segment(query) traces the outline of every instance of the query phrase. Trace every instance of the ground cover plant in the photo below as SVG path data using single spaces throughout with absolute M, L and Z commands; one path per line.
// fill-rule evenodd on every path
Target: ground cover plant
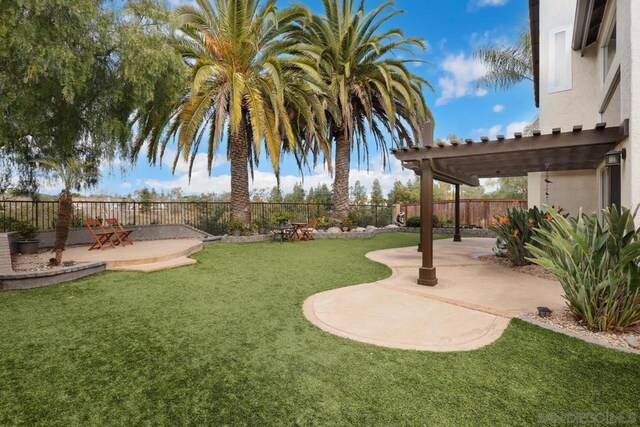
M 301 307 L 305 298 L 319 291 L 389 277 L 390 270 L 363 257 L 372 250 L 417 245 L 418 234 L 388 233 L 371 239 L 323 240 L 299 243 L 216 244 L 195 255 L 196 265 L 152 273 L 107 272 L 66 284 L 37 290 L 0 292 L 0 425 L 363 425 L 528 425 L 578 414 L 618 414 L 628 420 L 638 416 L 640 357 L 595 346 L 515 320 L 497 342 L 480 350 L 460 353 L 435 353 L 387 349 L 351 341 L 325 333 L 305 320 Z

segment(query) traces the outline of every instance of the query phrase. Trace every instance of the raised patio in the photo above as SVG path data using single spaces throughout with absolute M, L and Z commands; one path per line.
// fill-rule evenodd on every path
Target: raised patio
M 137 241 L 132 245 L 111 247 L 100 250 L 88 250 L 88 246 L 76 246 L 67 248 L 64 253 L 64 260 L 83 263 L 98 262 L 105 262 L 107 270 L 139 271 L 148 272 L 197 263 L 194 259 L 187 257 L 202 250 L 203 244 L 201 240 L 193 239 L 168 239 L 166 240 Z M 40 257 L 46 260 L 50 257 L 50 253 L 40 253 Z

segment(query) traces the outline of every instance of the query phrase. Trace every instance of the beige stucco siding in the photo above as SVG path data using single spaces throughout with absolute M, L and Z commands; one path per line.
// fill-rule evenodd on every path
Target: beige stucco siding
M 549 32 L 564 27 L 572 28 L 574 24 L 576 0 L 540 0 L 540 125 L 543 132 L 550 132 L 552 128 L 561 127 L 564 131 L 579 123 L 586 129 L 592 128 L 596 123 L 604 121 L 611 125 L 617 125 L 626 119 L 630 119 L 630 136 L 619 144 L 618 149 L 627 148 L 627 158 L 621 168 L 621 201 L 624 206 L 634 207 L 640 203 L 640 1 L 622 0 L 608 0 L 598 40 L 583 53 L 579 51 L 571 51 L 572 80 L 570 90 L 549 93 Z M 599 208 L 599 181 L 597 171 L 580 171 L 565 173 L 551 173 L 550 202 L 567 207 L 572 213 L 581 207 L 587 212 Z M 541 206 L 545 201 L 544 188 L 544 173 L 529 174 L 529 204 Z M 611 67 L 607 70 L 604 65 L 604 46 L 613 22 L 616 23 L 617 44 L 616 54 Z M 640 217 L 635 220 L 640 224 Z

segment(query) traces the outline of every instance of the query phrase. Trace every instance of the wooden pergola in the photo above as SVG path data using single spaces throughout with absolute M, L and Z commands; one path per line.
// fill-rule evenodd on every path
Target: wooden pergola
M 421 177 L 421 232 L 422 266 L 419 273 L 418 284 L 434 286 L 437 282 L 436 271 L 433 265 L 433 233 L 431 220 L 433 211 L 433 183 L 434 179 L 455 185 L 455 228 L 454 241 L 460 241 L 460 184 L 478 186 L 480 178 L 519 176 L 532 172 L 580 170 L 590 169 L 595 170 L 603 160 L 605 153 L 611 150 L 628 135 L 628 120 L 617 126 L 609 126 L 605 123 L 597 123 L 593 129 L 584 130 L 580 124 L 565 132 L 556 127 L 548 135 L 535 130 L 531 136 L 524 136 L 520 133 L 515 133 L 513 137 L 507 138 L 503 135 L 498 135 L 494 141 L 485 136 L 478 141 L 467 139 L 463 141 L 454 141 L 433 143 L 433 123 L 428 121 L 423 128 L 421 145 L 415 145 L 391 150 L 395 157 Z

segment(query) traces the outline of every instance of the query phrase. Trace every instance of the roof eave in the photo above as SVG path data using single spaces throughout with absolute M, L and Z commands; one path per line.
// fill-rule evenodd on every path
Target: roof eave
M 539 0 L 529 0 L 529 19 L 531 38 L 531 48 L 533 63 L 533 74 L 534 92 L 535 106 L 539 108 L 539 83 L 540 85 L 539 72 Z

